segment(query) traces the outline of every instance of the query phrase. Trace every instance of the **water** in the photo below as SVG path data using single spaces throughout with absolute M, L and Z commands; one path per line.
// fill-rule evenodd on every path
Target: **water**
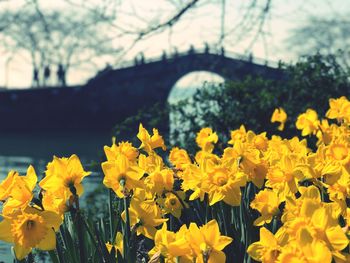
M 25 175 L 29 165 L 33 165 L 36 171 L 39 180 L 41 179 L 48 162 L 52 161 L 53 155 L 60 157 L 68 157 L 72 154 L 77 154 L 86 170 L 89 170 L 88 166 L 94 161 L 100 163 L 103 155 L 103 145 L 111 145 L 110 134 L 106 133 L 61 133 L 57 134 L 51 133 L 43 133 L 39 134 L 0 134 L 0 182 L 5 178 L 10 170 L 17 170 L 21 175 Z M 86 196 L 94 190 L 98 184 L 102 183 L 102 175 L 93 173 L 84 179 L 84 196 Z M 13 262 L 13 258 L 11 254 L 11 245 L 0 241 L 0 262 Z

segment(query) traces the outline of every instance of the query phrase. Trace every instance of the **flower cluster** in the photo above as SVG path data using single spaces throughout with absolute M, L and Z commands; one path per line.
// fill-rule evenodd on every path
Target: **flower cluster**
M 349 216 L 350 210 L 347 202 L 350 196 L 350 121 L 350 102 L 344 97 L 329 100 L 330 108 L 326 114 L 327 119 L 319 120 L 316 112 L 308 108 L 305 113 L 300 114 L 296 122 L 296 127 L 301 130 L 303 136 L 314 135 L 318 138 L 316 151 L 308 149 L 304 140 L 300 141 L 295 138 L 291 140 L 284 140 L 278 139 L 279 155 L 278 159 L 267 159 L 269 164 L 266 175 L 265 188 L 256 195 L 250 206 L 259 211 L 261 215 L 253 224 L 260 226 L 260 240 L 250 245 L 247 251 L 253 259 L 263 262 L 310 262 L 350 262 L 350 254 L 346 252 L 349 246 Z M 272 233 L 264 223 L 269 223 L 273 218 L 281 226 Z M 279 211 L 280 207 L 284 207 L 283 211 Z
M 104 176 L 103 183 L 109 190 L 109 233 L 102 227 L 103 235 L 93 232 L 85 221 L 84 225 L 96 250 L 107 262 L 118 260 L 136 261 L 136 243 L 147 238 L 149 262 L 189 262 L 218 263 L 231 262 L 237 257 L 269 263 L 306 262 L 344 263 L 350 261 L 349 247 L 350 221 L 350 102 L 344 97 L 329 100 L 330 108 L 326 114 L 326 119 L 320 119 L 314 110 L 308 109 L 298 117 L 295 124 L 303 136 L 315 136 L 316 143 L 313 148 L 308 140 L 295 137 L 288 139 L 277 136 L 268 137 L 265 132 L 256 133 L 242 126 L 232 131 L 226 147 L 215 147 L 220 138 L 210 127 L 204 128 L 197 133 L 196 140 L 199 150 L 193 155 L 178 147 L 172 148 L 167 156 L 165 142 L 156 128 L 150 133 L 140 124 L 137 136 L 141 143 L 136 147 L 129 142 L 113 142 L 111 146 L 104 146 L 106 159 L 101 165 Z M 79 197 L 83 192 L 82 179 L 90 173 L 84 170 L 77 156 L 73 155 L 69 158 L 55 158 L 47 166 L 46 175 L 39 183 L 36 191 L 37 179 L 33 166 L 29 167 L 25 177 L 12 170 L 0 186 L 0 198 L 4 203 L 2 211 L 3 219 L 0 223 L 0 239 L 14 243 L 14 250 L 17 258 L 22 259 L 34 248 L 45 250 L 55 249 L 56 243 L 55 233 L 62 222 L 65 213 L 75 207 L 79 211 Z M 278 129 L 282 132 L 288 116 L 282 108 L 277 108 L 271 117 L 271 121 L 280 123 Z M 84 247 L 80 224 L 79 214 L 76 228 L 78 232 L 80 249 Z M 83 250 L 79 257 L 84 263 L 85 255 Z M 40 192 L 36 198 L 35 191 Z
M 226 262 L 226 257 L 222 249 L 232 242 L 232 238 L 225 236 L 221 236 L 218 224 L 215 220 L 212 220 L 199 228 L 195 223 L 191 223 L 188 228 L 184 224 L 176 233 L 167 230 L 166 224 L 164 223 L 161 229 L 156 232 L 154 241 L 156 246 L 148 253 L 150 254 L 152 263 L 160 257 L 166 258 L 168 262 L 176 262 L 176 259 L 181 257 L 181 262 L 186 262 L 190 263 L 195 261 L 192 260 L 196 258 L 196 262 L 206 262 L 211 263 L 222 262 Z
M 137 137 L 142 141 L 138 149 L 128 142 L 113 143 L 111 147 L 104 147 L 107 160 L 101 165 L 105 175 L 104 184 L 113 191 L 120 198 L 131 198 L 129 206 L 120 214 L 125 222 L 129 216 L 131 229 L 138 235 L 142 235 L 150 239 L 154 240 L 155 246 L 149 253 L 153 260 L 163 257 L 169 262 L 175 262 L 176 257 L 183 262 L 193 262 L 193 258 L 199 262 L 203 262 L 203 258 L 207 258 L 205 262 L 225 262 L 225 255 L 221 250 L 233 240 L 229 237 L 221 236 L 217 222 L 213 220 L 199 228 L 196 223 L 192 222 L 188 229 L 185 224 L 180 227 L 179 231 L 175 233 L 167 230 L 167 222 L 170 216 L 180 221 L 183 210 L 187 208 L 186 192 L 191 192 L 190 201 L 200 197 L 203 201 L 204 193 L 208 193 L 211 205 L 221 200 L 238 206 L 240 202 L 240 186 L 244 185 L 246 181 L 244 174 L 235 174 L 236 168 L 227 165 L 212 153 L 215 143 L 218 139 L 217 135 L 209 128 L 201 130 L 197 137 L 198 144 L 203 149 L 196 155 L 196 161 L 192 161 L 185 149 L 173 148 L 170 153 L 169 159 L 173 166 L 169 166 L 156 151 L 157 148 L 166 149 L 163 139 L 155 128 L 151 136 L 141 124 Z
M 218 245 L 206 243 L 205 235 L 219 236 L 214 240 L 219 240 L 220 229 L 228 234 L 234 223 L 224 215 L 201 218 L 206 222 L 184 222 L 183 212 L 189 207 L 196 212 L 196 205 L 201 204 L 214 211 L 243 206 L 242 202 L 248 202 L 248 206 L 257 213 L 253 221 L 254 227 L 260 228 L 260 241 L 250 243 L 247 252 L 255 260 L 265 262 L 287 262 L 293 258 L 298 258 L 305 262 L 317 262 L 322 258 L 323 262 L 347 262 L 350 255 L 344 251 L 349 246 L 348 231 L 348 221 L 350 210 L 345 202 L 350 196 L 350 141 L 349 137 L 350 103 L 346 98 L 330 99 L 330 109 L 326 115 L 328 119 L 319 120 L 316 112 L 309 108 L 296 119 L 296 126 L 304 136 L 314 135 L 318 139 L 316 151 L 311 150 L 307 144 L 307 140 L 296 137 L 285 139 L 279 136 L 268 138 L 265 132 L 257 134 L 243 126 L 231 132 L 231 137 L 226 148 L 220 153 L 215 145 L 218 141 L 218 135 L 208 126 L 197 133 L 196 142 L 200 149 L 193 157 L 184 149 L 175 147 L 171 149 L 167 160 L 157 152 L 157 148 L 165 149 L 164 141 L 155 128 L 151 136 L 141 124 L 137 137 L 142 141 L 138 149 L 126 141 L 105 148 L 107 161 L 102 164 L 105 174 L 105 185 L 113 190 L 118 197 L 132 199 L 128 208 L 131 226 L 136 232 L 154 240 L 155 246 L 150 252 L 152 258 L 162 257 L 171 262 L 179 259 L 200 262 L 207 257 L 207 262 L 225 262 L 215 251 L 220 251 L 232 241 Z M 278 129 L 283 130 L 288 115 L 280 108 L 273 113 L 271 121 L 281 123 Z M 251 199 L 245 197 L 248 187 L 256 192 Z M 178 224 L 175 233 L 169 219 L 177 219 Z M 217 234 L 208 230 L 207 224 L 217 226 Z M 191 238 L 191 229 L 197 233 L 195 240 Z M 104 167 L 116 167 L 112 173 Z M 121 216 L 126 220 L 126 210 Z M 221 236 L 226 242 L 229 237 Z M 118 177 L 116 171 L 122 171 Z M 209 222 L 210 218 L 218 220 Z M 204 236 L 202 242 L 200 236 Z
M 52 250 L 56 248 L 56 233 L 62 223 L 64 212 L 73 204 L 75 197 L 82 194 L 83 190 L 81 183 L 82 179 L 90 173 L 84 171 L 79 159 L 75 154 L 68 158 L 62 158 L 54 157 L 53 161 L 48 164 L 45 176 L 39 183 L 37 188 L 37 176 L 33 166 L 29 166 L 26 176 L 21 176 L 17 171 L 10 171 L 8 175 L 0 185 L 0 199 L 3 203 L 2 215 L 3 219 L 0 223 L 0 240 L 14 244 L 14 252 L 17 259 L 22 260 L 35 248 L 42 250 Z

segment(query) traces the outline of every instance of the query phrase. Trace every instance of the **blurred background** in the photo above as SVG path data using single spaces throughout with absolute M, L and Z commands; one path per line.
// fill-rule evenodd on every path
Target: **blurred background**
M 79 0 L 0 0 L 0 180 L 13 168 L 24 174 L 29 164 L 33 164 L 40 176 L 53 156 L 69 156 L 74 153 L 78 154 L 87 168 L 98 170 L 98 164 L 103 158 L 103 145 L 110 145 L 112 136 L 117 136 L 117 140 L 135 138 L 140 121 L 149 129 L 157 126 L 169 143 L 190 148 L 196 132 L 204 125 L 214 127 L 222 140 L 227 139 L 228 132 L 243 123 L 257 131 L 276 131 L 276 127 L 267 124 L 273 109 L 283 105 L 291 117 L 310 106 L 318 107 L 320 111 L 327 107 L 327 100 L 330 96 L 347 95 L 349 87 L 350 2 L 341 0 L 281 0 Z M 100 179 L 97 174 L 90 182 L 90 192 Z M 284 133 L 289 136 L 294 124 L 292 120 Z M 0 254 L 9 250 L 0 246 Z
M 350 30 L 348 15 L 350 11 L 350 2 L 341 0 L 329 1 L 325 0 L 309 1 L 296 0 L 290 1 L 258 0 L 155 0 L 151 1 L 135 0 L 63 0 L 55 1 L 33 0 L 0 0 L 0 87 L 2 91 L 0 95 L 0 110 L 3 121 L 0 125 L 0 147 L 2 156 L 32 156 L 36 158 L 51 158 L 53 154 L 66 155 L 76 152 L 88 159 L 95 159 L 103 144 L 110 143 L 112 123 L 116 124 L 136 113 L 137 109 L 125 115 L 126 108 L 110 109 L 90 120 L 97 124 L 83 125 L 76 121 L 94 113 L 93 105 L 113 103 L 113 97 L 109 102 L 84 94 L 109 93 L 100 88 L 93 91 L 82 88 L 104 74 L 120 68 L 135 68 L 138 63 L 145 64 L 182 55 L 189 51 L 223 54 L 228 57 L 276 67 L 279 60 L 288 63 L 296 62 L 301 56 L 319 53 L 323 55 L 338 54 L 337 59 L 342 66 L 348 66 Z M 192 95 L 197 88 L 203 87 L 204 83 L 223 83 L 227 77 L 208 71 L 197 70 L 194 66 L 172 84 L 171 90 L 159 97 L 157 102 L 164 100 L 175 102 Z M 126 89 L 147 89 L 151 82 L 155 83 L 167 73 L 171 78 L 171 72 L 151 74 L 145 68 L 142 76 L 151 81 L 141 85 L 130 81 L 137 75 L 129 76 L 129 86 L 123 82 L 123 91 L 115 96 L 122 97 Z M 58 115 L 69 115 L 87 105 L 91 108 L 83 110 L 65 123 L 56 121 Z M 65 88 L 75 87 L 79 95 L 72 95 L 52 96 Z M 137 101 L 132 107 L 141 109 L 148 104 Z M 107 79 L 92 86 L 108 86 Z M 103 118 L 111 120 L 106 124 L 97 122 Z M 113 88 L 118 89 L 118 77 L 113 84 Z M 226 71 L 224 64 L 220 72 Z M 14 90 L 27 91 L 21 93 Z
M 313 1 L 235 0 L 156 0 L 152 1 L 132 0 L 89 0 L 85 1 L 73 0 L 46 1 L 40 0 L 0 0 L 1 18 L 0 22 L 1 58 L 0 86 L 4 88 L 28 88 L 33 86 L 33 71 L 38 70 L 38 86 L 53 86 L 62 84 L 57 74 L 60 65 L 64 69 L 66 85 L 81 85 L 108 65 L 114 67 L 126 66 L 126 62 L 134 61 L 135 57 L 142 55 L 147 59 L 161 56 L 164 52 L 169 53 L 187 51 L 190 47 L 201 48 L 205 45 L 218 49 L 223 48 L 242 55 L 251 55 L 267 60 L 291 62 L 300 56 L 318 51 L 322 53 L 333 53 L 339 49 L 346 49 L 349 43 L 349 2 L 340 0 L 330 1 L 325 0 Z M 44 72 L 48 66 L 50 70 L 50 77 L 45 79 Z

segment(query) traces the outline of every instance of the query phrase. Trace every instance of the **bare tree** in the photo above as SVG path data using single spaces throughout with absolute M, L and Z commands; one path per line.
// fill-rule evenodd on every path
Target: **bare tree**
M 322 54 L 329 55 L 327 54 L 339 55 L 337 58 L 341 64 L 349 68 L 350 68 L 350 20 L 348 15 L 337 15 L 329 18 L 325 17 L 317 17 L 311 16 L 304 25 L 294 30 L 288 42 L 288 47 L 294 49 L 299 55 L 312 54 L 318 52 Z
M 128 0 L 129 6 L 127 11 L 123 5 L 116 5 L 115 2 L 107 0 L 102 0 L 100 9 L 96 7 L 94 2 L 84 1 L 79 5 L 73 0 L 66 0 L 68 3 L 93 12 L 100 10 L 100 18 L 104 17 L 103 12 L 113 9 L 117 14 L 115 20 L 110 20 L 111 31 L 116 38 L 128 36 L 129 44 L 124 50 L 122 54 L 126 53 L 142 40 L 146 40 L 163 33 L 171 36 L 176 29 L 178 25 L 186 21 L 189 26 L 195 21 L 199 19 L 205 21 L 206 18 L 199 15 L 200 11 L 209 7 L 220 10 L 217 19 L 219 27 L 213 29 L 212 34 L 216 36 L 217 42 L 210 43 L 218 48 L 218 49 L 225 45 L 230 46 L 235 46 L 248 39 L 249 43 L 246 48 L 246 53 L 249 53 L 256 42 L 261 40 L 264 41 L 265 47 L 267 49 L 266 37 L 268 33 L 267 23 L 270 18 L 269 14 L 272 8 L 272 0 L 250 0 L 246 1 L 226 0 L 168 0 L 158 1 L 167 6 L 163 9 L 160 8 L 154 12 L 146 15 L 137 8 L 140 1 Z M 237 11 L 239 19 L 232 14 L 233 8 Z M 133 22 L 125 23 L 121 17 L 128 19 Z M 239 1 L 242 5 L 238 5 Z M 114 3 L 112 7 L 110 3 Z
M 39 8 L 35 0 L 32 4 L 28 5 L 18 10 L 6 10 L 0 14 L 2 24 L 4 25 L 0 34 L 0 39 L 3 49 L 8 53 L 15 55 L 23 55 L 24 58 L 28 58 L 28 62 L 32 65 L 33 71 L 44 72 L 48 66 L 52 66 L 64 68 L 65 75 L 72 68 L 79 68 L 96 63 L 96 59 L 108 55 L 119 52 L 119 48 L 114 47 L 109 39 L 108 31 L 106 29 L 106 20 L 97 19 L 95 15 L 91 13 L 81 11 L 77 13 L 73 11 L 66 10 L 62 11 L 43 10 Z M 45 77 L 41 73 L 37 83 L 41 86 L 45 83 Z
M 236 7 L 236 0 L 160 0 L 163 4 L 161 8 L 156 6 L 146 12 L 138 6 L 145 1 L 125 0 L 66 0 L 59 3 L 65 3 L 65 7 L 44 7 L 45 0 L 22 0 L 21 7 L 4 10 L 0 11 L 0 47 L 9 55 L 9 59 L 15 56 L 21 56 L 31 64 L 33 69 L 42 72 L 48 65 L 61 66 L 65 69 L 65 75 L 72 68 L 79 69 L 96 65 L 96 69 L 107 62 L 113 65 L 120 61 L 139 43 L 161 34 L 168 34 L 170 39 L 172 34 L 180 24 L 185 22 L 190 24 L 197 19 L 204 19 L 197 14 L 207 7 L 219 9 L 217 20 L 219 25 L 213 33 L 217 40 L 214 44 L 218 50 L 224 45 L 236 45 L 250 37 L 250 44 L 247 48 L 247 52 L 260 37 L 266 34 L 266 23 L 271 7 L 271 0 L 256 0 L 242 1 L 242 6 Z M 241 14 L 240 19 L 232 18 L 232 8 L 237 8 Z M 43 85 L 45 78 L 41 77 L 38 81 L 39 85 Z

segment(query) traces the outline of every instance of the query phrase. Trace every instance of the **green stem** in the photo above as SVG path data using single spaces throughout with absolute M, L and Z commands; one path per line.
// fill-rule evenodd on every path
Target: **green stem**
M 241 231 L 241 241 L 244 245 L 246 243 L 245 238 L 245 229 L 244 225 L 245 227 L 243 216 L 244 212 L 243 211 L 243 204 L 241 203 L 239 207 L 239 218 L 240 224 L 239 228 Z
M 203 262 L 205 263 L 208 263 L 209 258 L 209 254 L 205 253 L 202 254 L 203 258 Z
M 75 219 L 76 226 L 78 238 L 79 248 L 80 258 L 80 262 L 87 262 L 86 254 L 85 252 L 84 235 L 82 225 L 83 227 L 83 222 L 81 213 L 79 205 L 79 199 L 78 195 L 75 195 L 76 204 Z
M 53 263 L 61 263 L 61 261 L 60 261 L 58 256 L 55 251 L 56 250 L 50 250 L 52 251 L 48 251 L 50 258 Z
M 86 262 L 85 248 L 84 239 L 84 235 L 82 227 L 81 216 L 80 211 L 78 211 L 78 217 L 79 219 L 77 221 L 77 227 L 79 243 L 80 258 L 81 262 Z
M 225 209 L 225 205 L 221 200 L 220 205 L 223 219 L 224 227 L 224 232 L 227 237 L 228 235 L 229 225 L 227 221 L 227 218 L 228 216 Z
M 103 241 L 100 236 L 99 233 L 97 226 L 95 224 L 93 229 L 95 234 L 93 235 L 91 230 L 89 227 L 88 223 L 85 221 L 84 221 L 87 229 L 92 237 L 91 237 L 92 239 L 94 235 L 95 236 L 97 242 L 95 243 L 98 254 L 99 252 L 103 260 L 102 262 L 104 262 L 108 263 L 113 262 L 113 258 L 115 257 L 111 257 L 104 242 Z M 95 242 L 95 240 L 93 241 Z
M 173 221 L 173 217 L 170 213 L 169 218 L 169 231 L 173 231 L 174 227 L 173 228 L 174 222 Z
M 113 235 L 115 231 L 114 230 L 114 221 L 113 198 L 113 190 L 109 189 L 109 213 L 110 219 L 109 217 L 110 225 L 110 240 L 113 245 L 114 243 L 114 241 L 115 237 Z
M 193 207 L 194 210 L 197 217 L 198 221 L 202 226 L 204 223 L 202 219 L 203 219 L 203 216 L 201 216 L 200 212 L 202 212 L 202 210 L 198 199 L 196 199 L 195 202 L 194 202 L 197 207 Z
M 105 245 L 100 238 L 99 234 L 98 236 L 98 231 L 99 230 L 95 229 L 94 230 L 96 234 L 94 234 L 89 225 L 87 221 L 83 218 L 82 217 L 82 222 L 88 233 L 96 249 L 96 250 L 99 254 L 104 260 L 104 262 L 108 262 L 109 258 L 106 258 L 105 255 L 109 254 Z
M 277 231 L 277 218 L 275 217 L 273 217 L 272 222 L 272 232 L 274 235 Z
M 55 251 L 57 255 L 60 262 L 60 263 L 64 263 L 65 261 L 65 257 L 63 251 L 64 250 L 69 255 L 67 255 L 71 261 L 75 263 L 79 261 L 76 254 L 74 250 L 73 242 L 71 235 L 68 229 L 61 225 L 60 227 L 60 231 L 56 233 L 56 249 Z M 65 221 L 65 226 L 67 226 L 68 222 L 70 222 L 66 216 L 64 223 Z M 72 211 L 71 213 L 71 218 L 72 216 Z M 67 218 L 67 222 L 66 219 L 66 217 Z
M 206 214 L 205 219 L 205 223 L 207 223 L 211 220 L 210 215 L 211 217 L 211 207 L 209 205 L 208 194 L 205 194 L 205 200 L 204 198 L 205 204 L 205 208 Z
M 136 237 L 136 233 L 137 229 L 140 225 L 140 223 L 136 223 L 132 228 L 130 232 L 129 243 L 129 259 L 128 257 L 129 262 L 136 262 L 136 253 L 133 253 L 137 244 L 135 239 Z M 130 252 L 131 251 L 133 252 Z
M 125 222 L 124 241 L 125 239 L 124 248 L 124 259 L 127 259 L 128 257 L 129 244 L 130 230 L 130 217 L 128 207 L 129 207 L 128 202 L 128 197 L 124 197 L 123 200 L 124 200 L 125 218 L 126 219 Z
M 214 205 L 213 205 L 209 208 L 211 208 L 211 218 L 210 220 L 207 221 L 210 221 L 211 219 L 214 219 L 219 222 L 219 220 L 217 212 L 217 207 L 215 203 Z

